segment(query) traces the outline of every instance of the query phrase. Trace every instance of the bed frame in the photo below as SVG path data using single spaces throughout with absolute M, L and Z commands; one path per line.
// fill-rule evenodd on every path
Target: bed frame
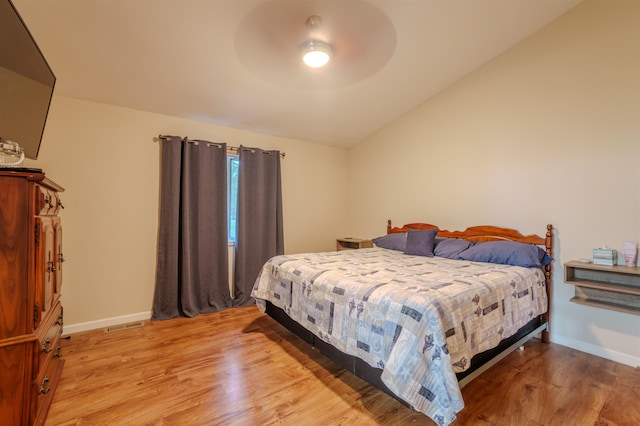
M 550 306 L 552 289 L 552 264 L 548 264 L 544 270 L 548 304 L 546 313 L 533 319 L 514 335 L 502 341 L 496 348 L 477 354 L 472 358 L 469 369 L 456 375 L 461 388 L 512 352 L 520 347 L 527 341 L 540 334 L 542 342 L 549 343 Z M 405 403 L 391 392 L 381 380 L 381 370 L 371 366 L 357 357 L 345 354 L 322 340 L 293 320 L 281 309 L 267 301 L 266 312 L 279 323 L 317 349 L 323 354 L 347 370 L 400 401 Z M 463 231 L 455 231 L 439 230 L 437 236 L 449 238 L 463 238 L 473 242 L 506 240 L 526 243 L 543 246 L 549 256 L 553 256 L 553 227 L 549 224 L 546 228 L 546 233 L 544 237 L 535 234 L 526 236 L 515 230 L 506 228 L 491 226 L 480 226 L 470 227 Z M 392 222 L 388 219 L 387 226 L 387 233 L 394 233 L 405 232 L 409 229 L 433 229 L 438 227 L 434 225 L 425 223 L 416 223 L 406 224 L 401 227 L 392 227 Z

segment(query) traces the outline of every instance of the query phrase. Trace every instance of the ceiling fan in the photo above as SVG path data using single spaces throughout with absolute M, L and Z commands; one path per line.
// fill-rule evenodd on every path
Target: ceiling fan
M 393 24 L 387 15 L 372 3 L 359 0 L 325 1 L 274 0 L 261 3 L 244 17 L 236 30 L 235 45 L 237 56 L 246 69 L 263 79 L 291 87 L 326 88 L 340 87 L 358 82 L 382 68 L 393 55 L 396 45 L 396 32 Z M 330 56 L 330 61 L 322 66 L 311 68 L 302 61 L 303 53 L 309 51 Z

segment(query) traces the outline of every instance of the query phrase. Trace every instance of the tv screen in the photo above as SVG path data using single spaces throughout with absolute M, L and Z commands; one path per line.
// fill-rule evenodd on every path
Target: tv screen
M 17 143 L 24 149 L 25 157 L 33 159 L 37 158 L 56 79 L 53 73 L 29 31 L 10 0 L 0 0 L 0 138 Z

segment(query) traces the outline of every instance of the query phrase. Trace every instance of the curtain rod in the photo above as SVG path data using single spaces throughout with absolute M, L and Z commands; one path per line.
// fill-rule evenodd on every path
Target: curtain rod
M 221 147 L 221 143 L 211 142 L 210 141 L 194 140 L 190 139 L 187 137 L 182 138 L 182 140 L 193 143 L 196 142 L 205 142 L 211 145 L 215 145 L 216 146 Z M 227 153 L 237 155 L 238 153 L 239 147 L 227 145 Z M 164 135 L 160 134 L 158 137 L 154 137 L 154 141 L 157 142 L 163 139 L 169 139 L 175 136 L 168 135 Z M 280 154 L 280 158 L 285 158 L 286 153 L 282 152 Z M 251 148 L 243 148 L 246 150 L 251 150 Z M 264 151 L 268 154 L 270 152 Z

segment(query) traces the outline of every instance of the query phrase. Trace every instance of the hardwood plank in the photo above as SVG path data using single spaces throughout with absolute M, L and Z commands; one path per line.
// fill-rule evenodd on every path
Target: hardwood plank
M 76 334 L 62 343 L 66 364 L 50 410 L 46 425 L 291 425 L 434 425 L 432 421 L 342 369 L 252 306 L 184 319 L 148 322 L 144 326 L 109 333 L 99 330 Z M 640 371 L 567 348 L 534 340 L 526 345 L 526 351 L 513 353 L 464 388 L 465 408 L 454 424 L 529 425 L 640 425 Z
M 598 419 L 598 425 L 640 424 L 640 379 L 638 374 L 628 374 L 626 365 L 615 365 L 611 371 L 615 376 L 615 380 L 612 386 L 615 388 L 615 392 L 609 394 Z

